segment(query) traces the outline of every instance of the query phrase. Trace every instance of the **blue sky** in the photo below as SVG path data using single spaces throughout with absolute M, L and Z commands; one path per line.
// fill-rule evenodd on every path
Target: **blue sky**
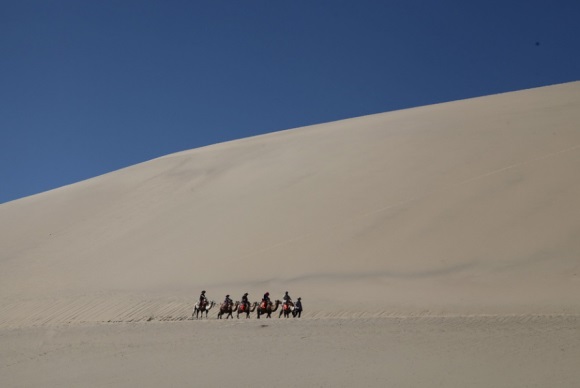
M 170 153 L 259 134 L 369 114 L 551 84 L 580 80 L 580 1 L 443 1 L 316 1 L 222 1 L 24 0 L 0 1 L 0 203 L 59 187 Z

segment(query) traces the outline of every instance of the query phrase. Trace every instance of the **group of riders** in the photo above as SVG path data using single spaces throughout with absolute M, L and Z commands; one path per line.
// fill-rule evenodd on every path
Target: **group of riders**
M 287 290 L 282 298 L 283 302 L 281 313 L 290 309 L 293 311 L 293 315 L 300 317 L 302 310 L 301 296 L 297 298 L 296 302 L 293 302 Z M 248 311 L 250 308 L 250 303 L 248 299 L 248 293 L 245 293 L 241 298 L 240 307 L 241 311 Z M 265 309 L 273 304 L 270 298 L 270 293 L 266 292 L 263 296 L 262 300 L 260 304 L 260 308 Z M 205 307 L 209 303 L 204 290 L 203 290 L 199 298 L 199 303 L 201 307 Z M 232 307 L 234 303 L 229 294 L 226 295 L 223 303 L 224 307 Z

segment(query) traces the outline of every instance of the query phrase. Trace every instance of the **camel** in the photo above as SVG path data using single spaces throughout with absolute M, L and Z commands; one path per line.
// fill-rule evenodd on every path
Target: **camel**
M 244 314 L 245 312 L 247 320 L 249 317 L 250 319 L 250 313 L 255 311 L 256 307 L 257 309 L 258 304 L 259 303 L 255 302 L 253 304 L 246 306 L 245 306 L 242 304 L 239 305 L 237 309 L 237 316 L 238 320 L 239 318 L 240 313 Z
M 285 302 L 282 306 L 279 316 L 279 319 L 282 315 L 283 314 L 285 318 L 287 318 L 291 315 L 289 314 L 293 314 L 294 308 L 294 303 L 290 301 L 289 302 Z
M 231 316 L 233 320 L 233 311 L 237 309 L 240 301 L 236 301 L 234 305 L 222 303 L 222 304 L 218 313 L 217 318 L 221 320 L 223 315 L 226 314 L 226 319 L 230 318 Z
M 258 306 L 257 311 L 257 319 L 259 319 L 261 314 L 262 315 L 267 314 L 266 318 L 271 318 L 271 313 L 275 312 L 280 304 L 281 304 L 281 300 L 276 300 L 274 304 L 274 307 L 272 308 L 273 304 L 272 302 L 268 303 L 269 304 L 265 307 L 261 304 Z
M 205 311 L 206 315 L 206 319 L 208 317 L 208 313 L 211 308 L 214 307 L 215 303 L 213 300 L 204 305 L 200 305 L 200 304 L 199 300 L 194 307 L 192 315 L 192 319 L 193 319 L 194 315 L 197 320 L 199 317 L 200 312 L 201 314 L 201 318 L 203 318 L 203 314 Z

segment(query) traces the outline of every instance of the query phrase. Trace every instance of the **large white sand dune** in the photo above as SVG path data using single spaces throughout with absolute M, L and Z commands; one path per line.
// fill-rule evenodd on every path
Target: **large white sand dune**
M 0 376 L 2 386 L 222 386 L 235 383 L 240 386 L 431 386 L 574 386 L 580 377 L 575 366 L 580 355 L 580 244 L 580 82 L 387 113 L 285 131 L 177 153 L 59 189 L 0 205 Z M 305 301 L 305 318 L 298 322 L 236 321 L 235 325 L 221 322 L 173 322 L 187 319 L 201 288 L 217 301 L 229 292 L 236 300 L 245 291 L 256 301 L 268 289 L 276 299 L 286 290 Z M 294 368 L 303 371 L 292 378 L 280 379 Z
M 580 82 L 387 113 L 290 130 L 177 153 L 62 188 L 0 205 L 0 325 L 69 321 L 137 320 L 152 317 L 186 317 L 202 287 L 215 300 L 230 292 L 235 298 L 247 291 L 255 299 L 268 289 L 276 298 L 289 289 L 294 297 L 302 296 L 309 312 L 323 315 L 425 313 L 553 313 L 580 312 Z

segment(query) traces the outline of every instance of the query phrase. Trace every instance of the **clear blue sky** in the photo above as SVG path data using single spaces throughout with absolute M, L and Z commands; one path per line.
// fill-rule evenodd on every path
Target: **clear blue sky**
M 0 0 L 0 203 L 65 185 L 170 153 L 257 134 L 369 114 L 551 84 L 580 80 L 580 0 L 516 1 L 415 1 L 307 0 L 230 1 L 20 0 Z

